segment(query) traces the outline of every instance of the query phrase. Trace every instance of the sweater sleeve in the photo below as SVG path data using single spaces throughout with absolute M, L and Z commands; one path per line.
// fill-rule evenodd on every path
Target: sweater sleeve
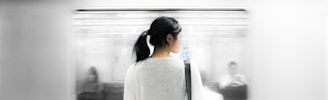
M 203 87 L 201 78 L 199 70 L 196 64 L 192 62 L 191 63 L 190 68 L 191 68 L 192 88 L 192 100 L 203 100 Z
M 201 77 L 200 72 L 198 68 L 197 64 L 196 64 L 192 62 L 191 63 L 191 68 L 192 84 L 192 100 L 224 100 L 222 95 L 219 93 L 215 93 L 217 92 L 212 91 L 208 88 L 203 86 Z
M 133 77 L 137 75 L 134 75 L 135 73 L 133 66 L 130 66 L 127 71 L 125 78 L 124 87 L 124 100 L 136 100 L 136 84 L 137 84 L 135 79 L 137 79 Z

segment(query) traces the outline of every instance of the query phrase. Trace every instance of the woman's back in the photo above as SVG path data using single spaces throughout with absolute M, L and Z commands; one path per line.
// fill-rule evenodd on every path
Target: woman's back
M 129 68 L 126 75 L 125 79 L 124 90 L 124 100 L 186 100 L 186 91 L 184 69 L 184 65 L 183 61 L 171 56 L 170 57 L 170 53 L 178 53 L 180 48 L 181 42 L 181 35 L 180 33 L 182 29 L 179 24 L 178 21 L 170 17 L 163 16 L 155 19 L 151 24 L 149 29 L 141 33 L 136 42 L 134 46 L 133 51 L 136 56 L 136 65 Z M 200 75 L 198 69 L 191 64 L 191 71 L 192 95 L 191 95 L 193 100 L 200 100 L 201 96 L 202 86 Z M 154 46 L 153 52 L 150 57 L 150 48 L 148 47 L 148 43 Z
M 136 84 L 131 88 L 135 88 L 136 93 L 136 100 L 184 100 L 186 95 L 185 86 L 184 69 L 184 65 L 183 61 L 178 59 L 179 58 L 171 57 L 162 57 L 158 58 L 149 58 L 141 62 L 140 62 L 135 66 L 129 68 L 129 71 L 133 72 L 132 73 L 127 75 L 128 78 L 129 76 L 134 77 L 133 81 L 134 80 Z
M 139 82 L 141 87 L 140 88 L 144 94 L 144 100 L 183 100 L 185 95 L 185 85 L 184 70 L 184 66 L 183 61 L 178 59 L 174 57 L 164 57 L 162 58 L 151 58 L 146 60 L 141 64 L 138 67 L 138 75 Z

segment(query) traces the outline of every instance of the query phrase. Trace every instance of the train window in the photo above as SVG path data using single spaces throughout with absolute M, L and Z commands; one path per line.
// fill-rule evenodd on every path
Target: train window
M 78 9 L 73 15 L 74 34 L 76 46 L 75 58 L 76 72 L 77 91 L 83 91 L 82 87 L 90 72 L 97 72 L 98 80 L 103 83 L 122 86 L 127 68 L 134 63 L 134 58 L 132 52 L 133 45 L 140 33 L 145 30 L 149 29 L 150 24 L 156 17 L 163 16 L 175 17 L 180 23 L 183 29 L 183 37 L 182 50 L 177 56 L 181 57 L 185 54 L 189 55 L 191 60 L 195 63 L 200 70 L 203 84 L 213 89 L 212 90 L 217 91 L 222 78 L 227 74 L 229 74 L 228 66 L 233 62 L 240 68 L 239 72 L 247 77 L 248 75 L 247 71 L 248 67 L 246 61 L 247 51 L 246 40 L 247 34 L 248 20 L 246 11 L 243 9 Z

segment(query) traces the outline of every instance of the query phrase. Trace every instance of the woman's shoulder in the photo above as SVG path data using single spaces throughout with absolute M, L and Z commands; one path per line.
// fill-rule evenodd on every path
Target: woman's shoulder
M 197 70 L 201 70 L 199 68 L 199 66 L 195 61 L 191 60 L 190 61 L 189 60 L 191 69 Z
M 143 63 L 147 62 L 145 60 L 143 61 L 137 62 L 130 65 L 127 70 L 127 73 L 135 73 L 138 69 L 142 68 L 145 64 Z
M 183 60 L 178 58 L 179 57 L 175 57 L 171 56 L 169 57 L 163 57 L 153 58 L 149 58 L 142 62 L 141 63 L 140 65 L 146 64 L 157 65 L 173 65 L 171 64 L 176 65 L 183 65 Z
M 133 74 L 136 70 L 136 68 L 137 64 L 133 64 L 129 66 L 127 70 L 127 75 L 129 75 Z

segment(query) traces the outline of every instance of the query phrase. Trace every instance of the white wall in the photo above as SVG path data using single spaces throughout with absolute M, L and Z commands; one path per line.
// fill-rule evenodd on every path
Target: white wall
M 0 3 L 0 39 L 2 39 L 3 29 L 3 7 Z M 3 90 L 2 89 L 2 86 L 1 88 L 2 85 L 1 86 L 2 83 L 2 72 L 1 68 L 2 62 L 2 41 L 0 41 L 0 90 Z M 0 100 L 2 98 L 2 94 L 1 91 L 0 92 Z
M 69 61 L 67 57 L 68 47 L 68 41 L 69 33 L 67 32 L 69 27 L 68 15 L 70 11 L 61 5 L 57 4 L 38 3 L 33 2 L 29 4 L 7 3 L 5 8 L 4 17 L 4 31 L 0 40 L 2 44 L 1 47 L 2 54 L 1 59 L 1 87 L 0 91 L 1 95 L 1 100 L 67 100 L 67 88 L 68 76 L 67 69 L 70 67 L 67 62 Z
M 251 23 L 249 37 L 251 44 L 252 54 L 251 52 L 252 81 L 251 94 L 252 100 L 324 100 L 324 70 L 323 72 L 324 64 L 324 42 L 325 28 L 324 24 L 325 16 L 323 7 L 320 3 L 299 1 L 293 2 L 286 2 L 272 1 L 268 3 L 262 2 L 251 2 L 249 11 Z
M 324 72 L 325 70 L 325 80 L 324 78 L 325 82 L 325 96 L 326 96 L 325 100 L 328 100 L 328 72 L 327 74 L 328 70 L 328 7 L 327 10 L 325 13 L 325 50 L 324 48 L 325 52 L 325 58 L 324 63 L 325 61 L 325 65 L 324 68 L 325 66 Z M 326 4 L 327 6 L 327 3 Z

